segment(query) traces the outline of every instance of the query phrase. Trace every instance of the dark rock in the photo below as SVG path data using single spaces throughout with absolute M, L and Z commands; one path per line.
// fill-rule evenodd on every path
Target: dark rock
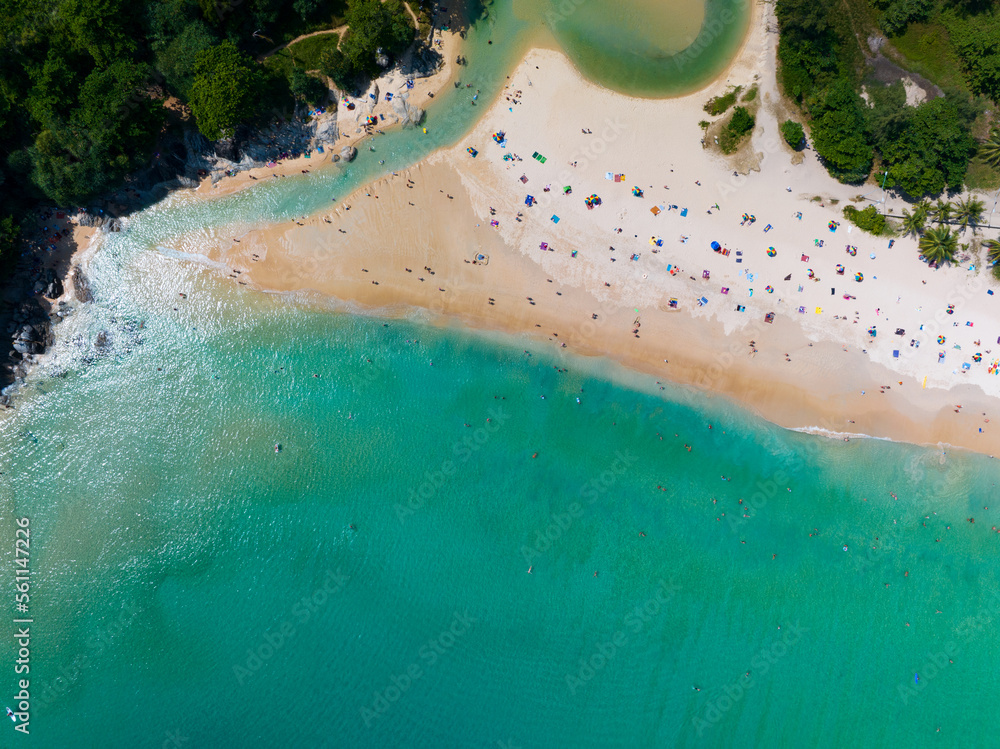
M 235 162 L 239 159 L 236 142 L 234 138 L 227 138 L 216 141 L 213 146 L 215 155 L 220 158 Z
M 73 270 L 71 276 L 71 280 L 76 298 L 81 302 L 91 302 L 93 298 L 87 279 L 78 265 Z

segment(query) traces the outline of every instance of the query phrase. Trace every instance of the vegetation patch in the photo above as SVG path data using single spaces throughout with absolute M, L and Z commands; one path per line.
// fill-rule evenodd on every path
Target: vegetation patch
M 742 87 L 738 86 L 721 96 L 714 97 L 707 102 L 704 107 L 704 111 L 713 116 L 719 115 L 725 112 L 736 102 Z
M 846 218 L 864 231 L 879 237 L 887 232 L 887 227 L 885 217 L 878 213 L 874 205 L 870 205 L 864 209 L 860 211 L 852 205 L 844 206 L 843 213 Z
M 323 74 L 329 76 L 340 89 L 351 89 L 360 81 L 376 77 L 384 65 L 388 65 L 393 57 L 402 53 L 414 41 L 415 29 L 405 5 L 399 0 L 350 0 L 346 17 L 348 29 L 339 46 L 327 49 L 320 55 L 320 69 Z M 386 57 L 379 61 L 379 51 Z
M 722 152 L 728 155 L 735 152 L 746 135 L 753 131 L 755 124 L 754 116 L 743 106 L 737 106 L 734 110 L 729 122 L 725 125 L 719 135 L 719 145 Z
M 805 139 L 805 135 L 803 127 L 801 124 L 792 120 L 786 120 L 780 127 L 781 134 L 787 144 L 794 149 L 798 150 L 803 147 Z
M 776 13 L 779 26 L 779 81 L 785 93 L 795 101 L 809 122 L 812 145 L 831 175 L 846 183 L 860 184 L 867 180 L 875 163 L 880 164 L 879 181 L 914 198 L 962 189 L 978 147 L 971 130 L 981 112 L 1000 96 L 1000 17 L 993 5 L 944 0 L 934 5 L 928 0 L 862 0 L 819 0 L 777 0 Z M 860 95 L 865 56 L 872 52 L 860 46 L 876 36 L 876 28 L 892 38 L 906 58 L 899 63 L 943 85 L 947 94 L 910 106 L 901 82 L 886 84 L 866 79 L 867 102 Z M 978 166 L 972 178 L 982 183 L 988 182 L 988 170 Z M 887 47 L 887 55 L 899 56 Z

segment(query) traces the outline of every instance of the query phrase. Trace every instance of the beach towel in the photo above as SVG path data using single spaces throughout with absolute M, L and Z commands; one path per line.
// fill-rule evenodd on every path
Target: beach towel
M 608 172 L 606 173 L 605 174 L 605 178 L 608 180 L 613 180 L 613 174 L 609 172 Z
M 553 215 L 551 218 L 551 219 L 554 223 L 558 223 L 560 219 L 557 215 Z

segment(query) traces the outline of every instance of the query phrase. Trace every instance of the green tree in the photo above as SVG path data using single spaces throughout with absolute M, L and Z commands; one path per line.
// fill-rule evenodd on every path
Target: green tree
M 873 156 L 873 150 L 867 139 L 861 99 L 846 79 L 840 79 L 829 88 L 819 109 L 822 113 L 812 124 L 812 139 L 814 147 L 832 175 L 843 182 L 859 182 L 864 180 L 870 172 Z
M 163 76 L 169 90 L 184 100 L 189 100 L 194 80 L 197 55 L 210 47 L 218 41 L 209 28 L 200 20 L 195 20 L 186 26 L 179 35 L 155 55 L 155 66 Z
M 90 66 L 79 55 L 64 47 L 54 46 L 49 48 L 46 58 L 40 66 L 30 68 L 28 73 L 33 84 L 25 100 L 28 111 L 33 119 L 44 127 L 65 118 L 68 101 L 74 100 Z
M 821 91 L 836 77 L 841 61 L 839 34 L 831 20 L 829 5 L 808 0 L 778 0 L 775 10 L 780 32 L 778 53 L 781 82 L 787 94 L 801 103 L 811 99 L 817 91 Z
M 969 131 L 975 113 L 971 106 L 959 101 L 957 97 L 947 97 L 926 101 L 913 110 L 899 136 L 879 145 L 883 161 L 889 173 L 889 185 L 899 187 L 910 195 L 936 194 L 946 190 L 960 190 L 963 184 L 969 160 L 978 146 Z
M 800 148 L 805 137 L 803 126 L 799 123 L 792 120 L 786 120 L 780 127 L 782 135 L 788 145 L 795 149 Z
M 939 224 L 945 224 L 949 222 L 952 216 L 954 210 L 952 204 L 948 201 L 942 198 L 937 200 L 934 206 L 930 209 L 935 221 Z
M 163 109 L 145 90 L 148 78 L 148 67 L 122 59 L 107 68 L 93 71 L 81 86 L 78 104 L 71 112 L 68 122 L 58 121 L 39 133 L 30 152 L 32 164 L 31 180 L 47 197 L 64 204 L 78 202 L 106 190 L 119 181 L 148 155 L 163 121 Z
M 138 15 L 134 6 L 130 6 L 127 0 L 61 0 L 58 7 L 58 18 L 67 32 L 74 48 L 88 53 L 98 66 L 105 66 L 122 57 L 130 56 L 137 48 L 136 40 L 140 37 L 137 21 Z
M 316 104 L 324 102 L 329 94 L 329 90 L 323 82 L 307 73 L 300 68 L 293 68 L 290 79 L 290 90 L 295 97 L 312 104 Z
M 753 130 L 755 123 L 755 119 L 745 107 L 737 106 L 734 111 L 727 128 L 735 138 L 739 138 Z
M 1000 166 L 1000 131 L 994 129 L 987 140 L 980 146 L 979 153 L 987 163 L 995 168 Z
M 944 226 L 930 227 L 920 239 L 918 245 L 920 254 L 929 262 L 940 265 L 946 262 L 953 262 L 958 248 L 958 236 L 948 227 Z
M 126 60 L 119 60 L 106 69 L 93 71 L 87 78 L 80 89 L 79 105 L 70 121 L 79 126 L 99 151 L 110 161 L 122 158 L 127 162 L 141 160 L 148 152 L 163 122 L 163 108 L 145 91 L 149 78 L 149 67 Z
M 1000 240 L 995 239 L 983 240 L 983 246 L 987 251 L 987 260 L 992 265 L 996 265 L 1000 260 Z
M 323 5 L 322 0 L 294 0 L 293 8 L 299 15 L 303 21 L 307 21 L 314 17 Z
M 903 210 L 903 217 L 901 227 L 904 235 L 918 236 L 922 233 L 926 224 L 926 214 L 922 212 L 915 206 L 913 211 Z
M 964 230 L 971 226 L 975 229 L 981 221 L 984 210 L 984 204 L 981 200 L 972 197 L 957 201 L 955 216 L 957 224 Z
M 400 54 L 413 41 L 415 31 L 411 18 L 400 0 L 350 0 L 345 18 L 349 28 L 339 47 L 355 72 L 370 76 L 378 75 L 379 69 L 376 60 L 376 52 L 380 50 L 389 55 Z
M 969 15 L 951 12 L 942 14 L 952 45 L 961 61 L 967 82 L 973 93 L 985 95 L 995 100 L 1000 100 L 1000 55 L 996 54 L 1000 46 L 1000 22 L 995 11 L 981 15 Z
M 344 54 L 339 48 L 332 47 L 323 51 L 320 60 L 320 72 L 331 78 L 336 86 L 342 90 L 350 90 L 357 75 L 357 72 Z
M 195 67 L 195 77 L 191 87 L 190 106 L 200 132 L 211 141 L 231 136 L 237 124 L 252 118 L 263 89 L 263 76 L 257 64 L 241 51 L 229 40 L 197 53 Z

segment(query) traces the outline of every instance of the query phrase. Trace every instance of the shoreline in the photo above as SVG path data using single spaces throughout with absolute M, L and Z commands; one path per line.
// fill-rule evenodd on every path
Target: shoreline
M 393 68 L 370 84 L 368 88 L 357 97 L 347 97 L 355 106 L 354 110 L 347 110 L 342 99 L 337 102 L 337 119 L 338 137 L 335 143 L 326 145 L 322 154 L 313 150 L 310 156 L 303 155 L 282 160 L 273 167 L 258 167 L 241 171 L 233 175 L 225 175 L 213 182 L 211 177 L 204 178 L 198 186 L 187 191 L 201 198 L 210 198 L 228 196 L 250 187 L 262 178 L 281 178 L 308 170 L 328 168 L 334 163 L 333 156 L 345 148 L 353 148 L 366 139 L 373 137 L 377 131 L 367 131 L 362 124 L 364 114 L 398 116 L 392 106 L 386 102 L 383 95 L 392 88 L 395 95 L 406 79 Z M 435 24 L 433 33 L 434 41 L 441 40 L 437 48 L 442 57 L 443 64 L 438 71 L 427 77 L 414 79 L 413 89 L 406 91 L 408 106 L 423 109 L 453 80 L 456 65 L 454 61 L 461 48 L 461 36 L 451 29 L 445 30 Z M 369 92 L 379 91 L 379 99 L 373 107 L 367 104 Z M 454 13 L 465 21 L 468 11 L 463 2 Z M 386 121 L 385 128 L 403 127 L 399 123 Z
M 204 249 L 207 255 L 241 271 L 251 287 L 264 292 L 312 292 L 390 317 L 427 315 L 438 326 L 462 325 L 520 335 L 586 356 L 600 356 L 707 395 L 724 397 L 778 426 L 847 436 L 851 433 L 921 445 L 951 445 L 990 455 L 1000 451 L 1000 434 L 990 430 L 988 416 L 998 401 L 981 386 L 931 370 L 922 381 L 915 371 L 924 353 L 912 347 L 901 362 L 890 357 L 884 339 L 865 337 L 866 326 L 892 299 L 861 303 L 853 294 L 824 296 L 810 267 L 808 285 L 798 255 L 843 288 L 852 275 L 839 278 L 829 269 L 846 257 L 819 245 L 823 223 L 842 220 L 839 207 L 858 189 L 833 182 L 811 152 L 799 160 L 777 139 L 774 112 L 783 106 L 774 78 L 776 37 L 767 31 L 771 8 L 757 2 L 739 54 L 713 83 L 693 94 L 666 100 L 637 100 L 591 85 L 558 51 L 531 49 L 509 77 L 509 84 L 478 123 L 454 146 L 436 151 L 414 167 L 363 186 L 330 212 L 251 231 L 240 243 Z M 712 147 L 694 148 L 705 100 L 735 84 L 760 86 L 758 126 L 748 147 L 757 163 L 742 175 Z M 956 268 L 924 278 L 928 270 L 892 251 L 894 267 L 884 265 L 884 242 L 844 227 L 832 243 L 855 242 L 863 247 L 856 262 L 870 283 L 845 288 L 861 296 L 884 274 L 898 274 L 898 288 L 928 297 L 969 283 Z M 744 200 L 751 211 L 776 222 L 775 233 L 750 239 L 739 213 Z M 723 256 L 705 250 L 715 236 L 734 252 Z M 584 196 L 601 191 L 603 204 L 590 211 L 582 205 Z M 508 149 L 500 149 L 490 138 L 498 129 L 507 132 Z M 767 241 L 781 246 L 779 260 L 764 258 Z M 696 206 L 681 219 L 670 201 Z M 603 178 L 612 172 L 625 174 L 624 185 Z M 535 207 L 522 205 L 526 191 L 539 199 Z M 808 214 L 808 223 L 793 224 L 792 213 Z M 533 151 L 545 154 L 552 164 L 526 157 Z M 638 202 L 628 191 L 646 181 Z M 777 313 L 773 324 L 762 321 L 765 309 Z M 779 294 L 757 280 L 764 272 Z M 608 112 L 603 124 L 594 122 L 594 111 Z M 854 321 L 838 313 L 858 306 Z M 672 135 L 688 146 L 671 150 Z M 573 183 L 571 195 L 561 195 L 560 186 Z M 664 192 L 648 183 L 671 181 Z M 471 146 L 481 151 L 475 159 L 465 152 Z M 735 267 L 738 254 L 748 263 Z

